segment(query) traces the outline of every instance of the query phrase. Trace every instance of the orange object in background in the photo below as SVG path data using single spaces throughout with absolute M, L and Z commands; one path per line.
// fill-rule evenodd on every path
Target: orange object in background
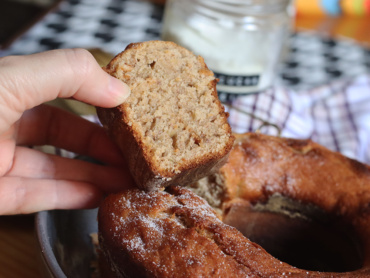
M 296 10 L 298 15 L 308 15 L 313 16 L 330 15 L 338 15 L 340 14 L 350 16 L 370 16 L 370 0 L 295 0 L 294 2 Z M 333 10 L 335 13 L 333 14 Z
M 321 5 L 321 0 L 295 0 L 295 4 L 296 10 L 298 15 L 305 14 L 320 16 L 325 14 Z
M 366 14 L 369 15 L 370 15 L 370 0 L 365 0 L 365 6 Z
M 349 38 L 355 40 L 359 43 L 365 46 L 370 47 L 370 34 L 369 30 L 370 24 L 370 17 L 366 16 L 366 17 L 343 16 L 337 17 L 300 15 L 296 17 L 295 24 L 295 31 L 309 31 L 311 30 L 328 37 L 334 38 Z
M 351 38 L 368 47 L 370 47 L 370 0 L 341 0 L 336 3 L 340 5 L 341 15 L 337 16 L 331 16 L 325 13 L 324 6 L 324 0 L 297 0 L 295 1 L 297 12 L 295 27 L 296 31 L 300 31 L 315 30 L 317 33 L 334 38 Z
M 343 12 L 343 14 L 353 16 L 361 16 L 366 14 L 365 3 L 367 1 L 363 0 L 343 0 L 341 1 L 341 5 Z

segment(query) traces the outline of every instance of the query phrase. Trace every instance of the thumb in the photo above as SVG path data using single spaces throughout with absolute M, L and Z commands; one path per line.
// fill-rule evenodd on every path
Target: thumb
M 121 104 L 128 96 L 130 91 L 127 85 L 103 71 L 93 57 L 87 50 L 79 49 L 67 49 L 65 50 L 57 50 L 25 56 L 13 56 L 5 57 L 0 59 L 0 133 L 4 126 L 2 121 L 6 120 L 8 126 L 18 120 L 23 111 L 59 97 L 64 98 L 73 98 L 94 105 L 104 107 L 112 107 Z

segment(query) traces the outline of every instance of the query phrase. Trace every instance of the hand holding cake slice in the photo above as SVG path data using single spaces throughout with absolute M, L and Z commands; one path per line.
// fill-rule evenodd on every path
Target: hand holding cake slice
M 128 84 L 131 90 L 131 94 L 124 104 L 111 109 L 97 108 L 98 116 L 112 138 L 120 148 L 128 162 L 129 168 L 139 189 L 152 190 L 171 185 L 182 185 L 194 182 L 220 168 L 225 162 L 234 142 L 234 138 L 227 120 L 228 116 L 218 98 L 216 88 L 217 80 L 204 62 L 203 58 L 172 42 L 156 41 L 151 41 L 142 43 L 130 44 L 123 53 L 118 54 L 104 69 L 113 76 Z

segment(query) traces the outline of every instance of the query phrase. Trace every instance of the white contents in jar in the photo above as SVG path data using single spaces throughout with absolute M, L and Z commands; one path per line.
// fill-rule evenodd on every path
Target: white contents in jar
M 167 6 L 165 14 L 162 36 L 163 40 L 171 40 L 191 50 L 196 54 L 202 56 L 208 66 L 220 80 L 217 86 L 218 91 L 229 93 L 247 93 L 260 91 L 269 87 L 272 83 L 284 39 L 286 38 L 288 21 L 285 12 L 267 15 L 261 14 L 250 16 L 244 15 L 240 18 L 208 9 L 202 5 L 197 9 L 191 6 L 192 12 L 186 9 L 186 3 L 177 4 L 174 0 L 172 4 Z M 208 2 L 204 0 L 192 2 Z

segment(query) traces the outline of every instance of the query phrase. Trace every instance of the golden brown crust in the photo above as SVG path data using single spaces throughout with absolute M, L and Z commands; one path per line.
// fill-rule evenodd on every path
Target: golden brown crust
M 237 140 L 229 158 L 229 162 L 221 168 L 220 174 L 228 187 L 224 200 L 224 209 L 228 206 L 235 204 L 247 207 L 259 202 L 263 202 L 276 193 L 320 208 L 333 216 L 342 218 L 354 227 L 362 243 L 364 255 L 364 263 L 362 268 L 351 272 L 339 273 L 308 271 L 293 267 L 274 258 L 258 245 L 251 242 L 235 229 L 219 221 L 217 214 L 203 200 L 186 189 L 178 187 L 170 187 L 165 191 L 147 193 L 137 190 L 124 192 L 107 198 L 99 210 L 99 229 L 102 248 L 117 272 L 117 277 L 370 277 L 370 167 L 331 151 L 311 141 L 279 138 L 258 134 L 250 133 L 237 136 Z
M 202 57 L 196 57 L 201 68 L 199 71 L 201 75 L 212 77 L 208 85 L 209 89 L 212 91 L 213 101 L 217 108 L 219 116 L 223 119 L 220 127 L 227 136 L 227 141 L 222 150 L 209 152 L 201 156 L 195 157 L 191 159 L 185 159 L 178 163 L 176 171 L 168 168 L 159 167 L 156 158 L 153 154 L 153 150 L 143 141 L 143 137 L 138 130 L 137 125 L 133 124 L 133 120 L 129 115 L 127 102 L 113 109 L 97 108 L 97 112 L 100 120 L 107 129 L 110 135 L 118 145 L 128 161 L 129 167 L 137 185 L 141 188 L 147 190 L 151 190 L 172 185 L 181 185 L 193 182 L 219 169 L 225 162 L 233 144 L 234 138 L 227 120 L 228 115 L 225 111 L 217 96 L 216 85 L 217 82 L 212 72 L 208 69 Z M 164 52 L 171 48 L 177 48 L 184 53 L 183 55 L 193 55 L 190 51 L 186 50 L 171 42 L 154 41 L 150 42 L 130 44 L 124 51 L 118 55 L 106 66 L 105 70 L 112 75 L 120 78 L 125 82 L 132 81 L 132 76 L 128 76 L 125 72 L 131 70 L 136 65 L 131 61 L 133 53 L 140 52 L 145 52 L 148 46 L 156 48 L 160 51 L 162 47 Z M 138 83 L 134 82 L 131 89 L 133 94 L 139 94 L 135 88 L 139 85 L 139 80 Z
M 238 136 L 228 162 L 219 170 L 228 189 L 227 199 L 241 198 L 253 202 L 265 200 L 274 193 L 279 193 L 290 198 L 299 200 L 304 203 L 313 203 L 329 213 L 335 213 L 352 220 L 361 211 L 370 203 L 370 167 L 340 154 L 329 150 L 322 146 L 309 140 L 302 140 L 282 138 L 255 133 L 249 133 Z
M 163 191 L 146 193 L 138 190 L 129 191 L 108 197 L 99 210 L 99 237 L 101 246 L 104 253 L 109 258 L 118 277 L 246 277 L 258 277 L 263 274 L 269 277 L 281 277 L 282 272 L 291 273 L 297 273 L 296 269 L 275 259 L 259 246 L 251 242 L 235 229 L 221 222 L 215 213 L 206 202 L 188 190 L 180 187 L 169 187 L 169 193 Z

